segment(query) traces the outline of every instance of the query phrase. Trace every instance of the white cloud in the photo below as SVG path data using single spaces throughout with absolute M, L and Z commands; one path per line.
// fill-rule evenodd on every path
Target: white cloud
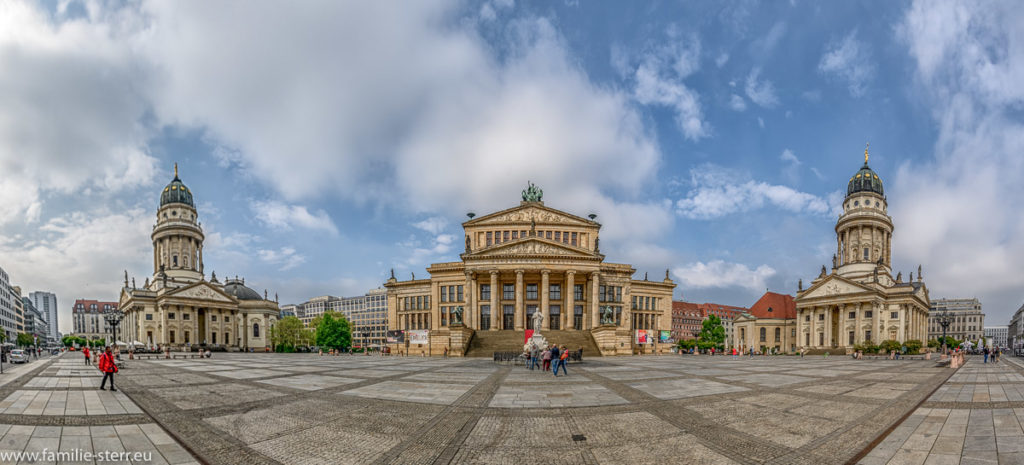
M 707 263 L 699 262 L 689 263 L 672 269 L 672 274 L 682 289 L 691 288 L 703 289 L 708 288 L 725 288 L 738 287 L 752 291 L 759 292 L 767 288 L 767 280 L 776 274 L 776 270 L 767 265 L 761 265 L 754 269 L 742 264 L 726 262 L 722 260 L 713 260 Z
M 746 110 L 746 103 L 744 99 L 740 96 L 732 93 L 729 105 L 731 109 L 741 112 Z
M 279 271 L 286 271 L 295 268 L 306 261 L 305 256 L 298 254 L 293 247 L 283 247 L 278 250 L 266 249 L 257 250 L 257 256 L 263 261 L 267 263 L 279 266 Z
M 833 199 L 826 199 L 785 186 L 749 180 L 735 172 L 712 165 L 706 164 L 691 170 L 691 189 L 684 198 L 675 202 L 676 212 L 681 216 L 692 219 L 711 219 L 760 208 L 769 205 L 796 213 L 809 213 L 819 215 L 830 215 L 835 213 L 839 203 Z
M 0 3 L 0 76 L 0 179 L 0 224 L 37 221 L 47 193 L 100 195 L 148 184 L 154 179 L 155 159 L 147 154 L 146 140 L 153 133 L 142 120 L 148 108 L 140 95 L 148 77 L 134 66 L 131 48 L 123 45 L 133 37 L 118 37 L 116 30 L 127 26 L 128 20 L 94 13 L 82 18 L 68 19 L 59 12 L 52 17 L 37 6 L 17 1 Z
M 1019 115 L 1024 102 L 1024 43 L 1024 12 L 1013 2 L 980 4 L 945 2 L 914 2 L 897 31 L 915 61 L 916 83 L 926 105 L 930 107 L 938 133 L 932 162 L 901 165 L 894 182 L 888 183 L 891 213 L 898 226 L 894 239 L 894 260 L 900 255 L 911 264 L 922 263 L 932 295 L 980 297 L 991 320 L 1004 323 L 1020 304 L 1020 290 L 1024 285 L 1024 274 L 1019 273 L 1019 265 L 1024 259 L 1024 221 L 1020 215 L 1024 190 L 1019 180 L 1024 178 L 1024 126 Z
M 414 227 L 436 235 L 445 229 L 448 225 L 448 221 L 445 217 L 435 216 L 413 224 Z
M 634 98 L 640 103 L 646 105 L 660 105 L 674 108 L 676 112 L 676 122 L 687 139 L 696 140 L 710 136 L 710 126 L 704 119 L 697 93 L 681 82 L 699 69 L 700 43 L 695 35 L 685 39 L 675 38 L 666 45 L 644 54 L 632 75 L 635 81 Z
M 761 69 L 756 67 L 751 71 L 746 80 L 745 90 L 748 98 L 755 103 L 760 106 L 768 108 L 776 105 L 778 101 L 773 84 L 767 80 L 759 81 Z
M 338 229 L 325 211 L 319 210 L 311 212 L 304 206 L 287 204 L 277 201 L 253 201 L 250 206 L 258 221 L 272 228 L 286 230 L 300 228 L 327 232 L 331 234 L 338 234 Z
M 871 55 L 867 44 L 856 39 L 857 31 L 854 30 L 840 41 L 831 43 L 827 46 L 818 66 L 820 72 L 833 75 L 846 82 L 851 96 L 858 97 L 864 95 L 867 83 L 874 77 L 875 67 L 871 60 Z

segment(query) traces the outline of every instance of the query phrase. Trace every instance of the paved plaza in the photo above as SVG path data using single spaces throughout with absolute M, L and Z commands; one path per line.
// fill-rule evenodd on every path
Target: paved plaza
M 251 354 L 216 354 L 213 359 L 133 360 L 118 376 L 120 392 L 97 391 L 98 371 L 83 366 L 76 353 L 18 368 L 20 375 L 0 379 L 0 451 L 85 450 L 149 451 L 154 454 L 151 463 L 274 464 L 369 463 L 811 463 L 1024 463 L 1024 401 L 1021 397 L 1024 368 L 1011 361 L 985 366 L 976 358 L 956 372 L 929 361 L 852 360 L 845 357 L 755 357 L 657 356 L 593 359 L 569 366 L 569 375 L 560 377 L 481 359 Z

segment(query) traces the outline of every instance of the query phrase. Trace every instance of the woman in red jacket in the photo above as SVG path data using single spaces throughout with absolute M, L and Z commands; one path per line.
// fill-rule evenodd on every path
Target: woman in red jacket
M 101 384 L 100 389 L 105 391 L 105 385 L 108 378 L 110 379 L 111 391 L 117 391 L 114 385 L 114 374 L 118 370 L 110 347 L 108 346 L 99 358 L 98 367 L 104 374 Z

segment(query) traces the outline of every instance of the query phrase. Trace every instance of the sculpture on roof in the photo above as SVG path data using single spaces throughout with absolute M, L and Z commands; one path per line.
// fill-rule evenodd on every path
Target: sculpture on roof
M 543 191 L 531 182 L 528 181 L 528 187 L 522 191 L 522 200 L 528 202 L 537 202 L 542 201 Z

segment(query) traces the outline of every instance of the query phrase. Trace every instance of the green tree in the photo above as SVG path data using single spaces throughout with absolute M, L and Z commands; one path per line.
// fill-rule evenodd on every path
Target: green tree
M 338 350 L 350 347 L 351 343 L 351 331 L 349 323 L 345 317 L 339 314 L 337 318 L 330 313 L 325 313 L 316 326 L 315 335 L 316 345 L 325 348 Z
M 17 334 L 16 343 L 19 346 L 23 347 L 30 346 L 34 344 L 34 339 L 32 334 L 24 333 Z
M 725 329 L 722 325 L 721 319 L 717 315 L 712 315 L 703 321 L 702 328 L 698 338 L 699 339 L 698 346 L 702 349 L 708 349 L 713 347 L 720 348 L 724 347 L 725 337 Z
M 275 336 L 276 340 L 275 350 L 279 352 L 294 352 L 296 347 L 304 342 L 304 335 L 307 331 L 304 326 L 301 320 L 294 316 L 286 316 L 280 320 L 276 326 Z

